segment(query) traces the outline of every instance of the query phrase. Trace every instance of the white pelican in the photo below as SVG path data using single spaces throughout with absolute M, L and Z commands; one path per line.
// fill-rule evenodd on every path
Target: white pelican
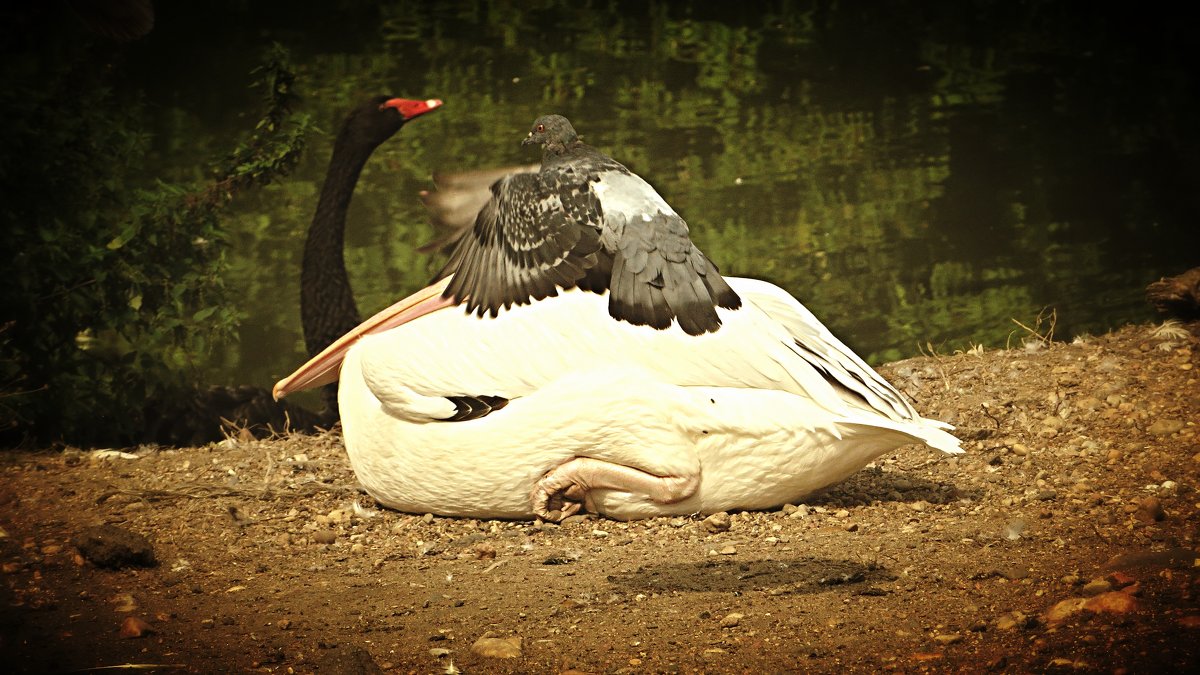
M 908 443 L 923 443 L 950 454 L 963 451 L 944 423 L 926 419 L 786 291 L 763 281 L 722 277 L 690 240 L 686 224 L 648 184 L 616 162 L 581 143 L 564 117 L 539 117 L 527 140 L 545 148 L 540 171 L 514 173 L 496 182 L 470 233 L 464 233 L 441 280 L 375 315 L 275 386 L 276 396 L 340 379 L 340 403 L 346 448 L 361 483 L 380 503 L 403 511 L 486 518 L 563 518 L 583 508 L 618 519 L 776 507 L 843 479 L 883 453 Z

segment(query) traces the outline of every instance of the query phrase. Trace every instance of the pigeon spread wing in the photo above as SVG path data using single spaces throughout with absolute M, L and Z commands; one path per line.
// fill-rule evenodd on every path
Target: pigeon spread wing
M 557 295 L 558 290 L 572 288 L 596 265 L 599 249 L 599 205 L 586 180 L 567 172 L 513 173 L 492 185 L 492 198 L 481 210 L 470 233 L 463 236 L 444 269 L 454 275 L 443 295 L 466 303 L 467 312 L 496 316 L 500 309 L 523 304 Z
M 687 225 L 648 184 L 616 162 L 604 158 L 598 165 L 562 165 L 535 173 L 515 173 L 503 177 L 491 187 L 492 197 L 479 212 L 472 230 L 463 236 L 442 273 L 454 275 L 444 294 L 466 304 L 467 311 L 495 316 L 500 310 L 557 295 L 559 290 L 576 287 L 597 292 L 610 291 L 609 312 L 616 319 L 666 330 L 675 319 L 686 333 L 696 335 L 715 331 L 722 325 L 715 307 L 737 309 L 742 301 L 689 238 Z
M 741 300 L 720 275 L 717 269 L 690 240 L 685 222 L 678 215 L 658 212 L 652 216 L 638 217 L 631 222 L 625 222 L 614 248 L 612 265 L 609 307 L 611 315 L 634 324 L 666 329 L 674 318 L 688 335 L 696 335 L 715 331 L 722 325 L 715 307 L 735 309 L 741 306 Z M 614 215 L 613 221 L 623 217 Z
M 446 173 L 435 173 L 433 179 L 436 189 L 432 191 L 421 191 L 420 198 L 429 212 L 430 220 L 435 232 L 435 238 L 419 247 L 421 253 L 443 252 L 450 253 L 464 235 L 470 232 L 480 211 L 493 197 L 491 187 L 499 180 L 516 173 L 537 173 L 541 165 L 529 165 Z

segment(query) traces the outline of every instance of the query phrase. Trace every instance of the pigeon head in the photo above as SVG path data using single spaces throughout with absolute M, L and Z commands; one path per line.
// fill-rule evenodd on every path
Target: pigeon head
M 540 145 L 547 153 L 562 152 L 578 140 L 577 134 L 569 121 L 561 115 L 553 114 L 539 117 L 535 120 L 527 137 L 522 141 L 522 145 Z

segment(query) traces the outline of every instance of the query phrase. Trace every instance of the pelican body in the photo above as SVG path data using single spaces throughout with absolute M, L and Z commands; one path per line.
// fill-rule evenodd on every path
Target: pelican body
M 619 519 L 778 507 L 843 479 L 884 452 L 917 442 L 954 454 L 962 451 L 947 425 L 921 417 L 899 393 L 842 343 L 790 294 L 766 282 L 724 276 L 690 240 L 687 224 L 642 178 L 581 141 L 565 117 L 539 117 L 525 142 L 543 145 L 541 169 L 519 169 L 493 182 L 487 196 L 445 202 L 483 203 L 472 227 L 451 237 L 458 242 L 438 282 L 389 307 L 349 332 L 275 387 L 276 396 L 340 379 L 338 399 L 347 451 L 360 482 L 380 503 L 403 511 L 483 518 L 563 518 L 584 509 Z
M 429 287 L 376 315 L 275 387 L 277 395 L 321 384 L 340 372 L 339 398 L 345 443 L 352 466 L 366 490 L 382 504 L 402 511 L 482 518 L 559 518 L 583 508 L 618 519 L 779 507 L 844 479 L 880 455 L 908 443 L 924 443 L 949 453 L 962 452 L 947 425 L 921 417 L 883 380 L 782 289 L 759 280 L 726 278 L 746 303 L 739 310 L 721 310 L 722 329 L 701 336 L 614 321 L 607 313 L 605 295 L 576 289 L 490 317 L 471 314 L 441 298 L 446 282 Z M 507 399 L 507 406 L 475 419 L 447 423 L 458 407 L 448 396 L 468 392 Z

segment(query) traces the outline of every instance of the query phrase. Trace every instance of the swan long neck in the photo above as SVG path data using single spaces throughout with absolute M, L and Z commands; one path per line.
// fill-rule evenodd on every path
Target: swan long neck
M 301 313 L 306 346 L 311 355 L 318 353 L 360 322 L 344 260 L 344 236 L 347 213 L 358 179 L 375 146 L 352 139 L 344 129 L 335 142 L 326 176 L 320 194 L 317 208 L 307 234 L 301 273 Z

